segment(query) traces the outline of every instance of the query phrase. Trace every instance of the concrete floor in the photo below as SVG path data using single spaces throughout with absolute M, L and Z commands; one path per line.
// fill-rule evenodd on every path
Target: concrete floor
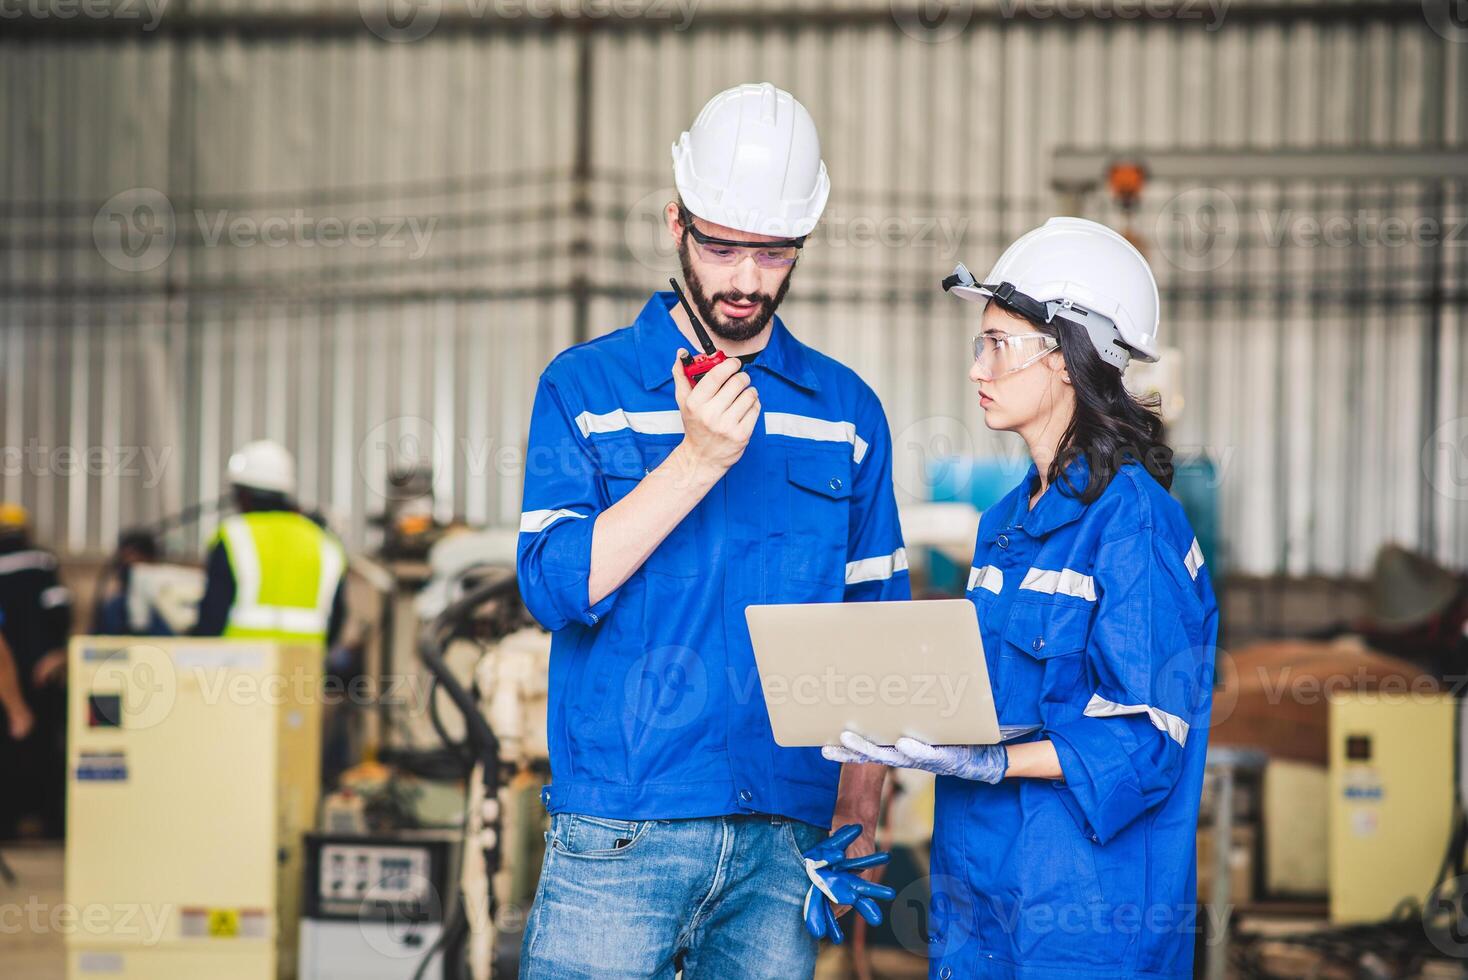
M 61 846 L 57 844 L 33 845 L 7 844 L 0 852 L 19 880 L 14 884 L 0 883 L 0 971 L 9 980 L 62 980 L 64 976 L 64 934 L 50 925 L 63 899 L 63 867 Z

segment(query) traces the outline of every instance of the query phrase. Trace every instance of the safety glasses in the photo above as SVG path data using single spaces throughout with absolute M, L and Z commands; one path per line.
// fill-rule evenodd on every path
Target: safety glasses
M 993 379 L 1022 370 L 1035 363 L 1047 354 L 1059 349 L 1059 343 L 1051 336 L 1039 333 L 1008 335 L 981 335 L 973 339 L 973 351 L 974 359 L 988 378 Z
M 707 235 L 694 226 L 691 214 L 684 210 L 680 213 L 680 219 L 690 237 L 700 258 L 709 264 L 723 266 L 734 266 L 743 262 L 746 257 L 752 257 L 758 267 L 765 269 L 783 269 L 793 265 L 805 240 L 805 235 L 798 238 L 759 242 L 734 241 Z

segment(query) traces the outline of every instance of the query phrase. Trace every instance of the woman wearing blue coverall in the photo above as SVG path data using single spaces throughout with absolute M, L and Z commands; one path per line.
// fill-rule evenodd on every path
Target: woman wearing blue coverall
M 932 978 L 1191 978 L 1193 950 L 1201 925 L 1196 905 L 1195 836 L 1206 748 L 1217 609 L 1201 550 L 1179 505 L 1168 493 L 1173 468 L 1158 416 L 1124 389 L 1121 376 L 1129 358 L 1157 359 L 1158 289 L 1145 259 L 1119 234 L 1091 221 L 1056 217 L 1013 243 L 982 283 L 960 266 L 943 286 L 983 310 L 971 373 L 988 427 L 1020 434 L 1034 462 L 1022 483 L 982 516 L 967 595 L 975 604 L 1001 723 L 1038 728 L 1010 745 L 932 746 L 910 739 L 879 747 L 850 732 L 823 752 L 836 762 L 872 761 L 938 773 L 928 933 Z

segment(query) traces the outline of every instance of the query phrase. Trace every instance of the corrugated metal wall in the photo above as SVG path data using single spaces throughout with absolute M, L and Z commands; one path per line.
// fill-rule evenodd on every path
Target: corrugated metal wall
M 947 451 L 1019 452 L 984 429 L 965 376 L 971 321 L 936 286 L 957 259 L 983 269 L 1010 239 L 1063 207 L 1048 178 L 1055 148 L 1463 146 L 1468 142 L 1468 57 L 1409 11 L 1357 7 L 1232 11 L 1217 31 L 1192 22 L 1000 18 L 971 7 L 962 32 L 833 11 L 746 17 L 721 6 L 678 31 L 563 18 L 514 29 L 446 22 L 417 43 L 393 44 L 340 25 L 176 29 L 153 38 L 41 36 L 2 42 L 5 251 L 0 273 L 6 495 L 32 505 L 43 533 L 71 551 L 98 550 L 124 525 L 215 495 L 228 448 L 252 436 L 281 437 L 301 455 L 303 497 L 328 509 L 356 543 L 365 543 L 390 460 L 431 445 L 445 514 L 505 522 L 518 511 L 519 455 L 535 373 L 565 343 L 625 324 L 674 262 L 652 217 L 671 194 L 667 148 L 709 94 L 738 81 L 767 78 L 796 92 L 818 119 L 835 189 L 782 314 L 801 337 L 856 366 L 884 398 L 895 434 L 900 491 L 922 497 L 924 460 Z M 1359 230 L 1344 245 L 1274 244 L 1280 229 L 1336 216 L 1464 218 L 1463 185 L 1151 184 L 1136 215 L 1123 215 L 1099 195 L 1078 202 L 1085 214 L 1132 227 L 1147 243 L 1165 291 L 1164 331 L 1183 353 L 1186 410 L 1172 435 L 1185 452 L 1207 451 L 1220 466 L 1226 557 L 1232 568 L 1255 573 L 1362 573 L 1381 542 L 1399 540 L 1468 564 L 1468 328 L 1464 316 L 1468 249 L 1383 245 Z M 371 219 L 365 245 L 330 246 L 331 220 Z M 57 446 L 93 447 L 91 464 L 58 461 Z M 252 239 L 273 216 L 287 245 Z M 143 447 L 129 471 L 112 450 Z

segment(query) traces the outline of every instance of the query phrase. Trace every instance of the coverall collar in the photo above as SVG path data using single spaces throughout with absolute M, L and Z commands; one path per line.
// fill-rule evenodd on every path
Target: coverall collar
M 653 294 L 638 316 L 633 328 L 642 383 L 650 392 L 671 381 L 670 367 L 679 347 L 688 349 L 691 345 L 674 323 L 669 312 L 678 301 L 672 291 L 661 291 Z M 810 391 L 820 391 L 820 385 L 810 365 L 805 347 L 790 334 L 777 314 L 774 318 L 768 342 L 754 366 L 767 369 L 795 385 Z
M 1004 526 L 994 526 L 985 537 L 992 542 L 1003 529 L 1022 528 L 1033 537 L 1041 537 L 1080 518 L 1088 506 L 1054 482 L 1047 488 L 1033 509 L 1029 509 L 1029 495 L 1038 477 L 1037 466 L 1032 462 L 1014 495 L 1008 521 Z M 1079 456 L 1066 467 L 1065 474 L 1072 486 L 1083 489 L 1089 480 L 1089 466 L 1084 456 Z

